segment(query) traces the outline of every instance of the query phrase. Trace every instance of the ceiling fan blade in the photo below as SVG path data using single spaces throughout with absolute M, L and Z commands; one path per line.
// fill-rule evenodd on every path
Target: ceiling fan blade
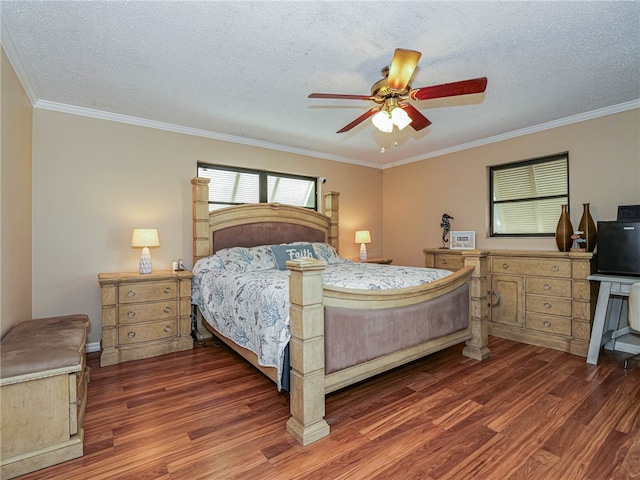
M 382 106 L 377 106 L 372 108 L 356 119 L 341 129 L 335 133 L 343 133 L 348 131 L 376 113 L 381 110 Z
M 343 99 L 366 100 L 371 100 L 374 98 L 369 95 L 361 95 L 339 94 L 315 93 L 313 93 L 308 96 L 308 98 L 334 99 Z
M 450 83 L 414 89 L 409 94 L 413 100 L 423 100 L 446 97 L 470 94 L 481 93 L 485 91 L 487 84 L 487 78 L 484 77 L 474 79 Z
M 388 86 L 393 89 L 398 90 L 404 90 L 409 82 L 414 72 L 422 53 L 412 50 L 396 49 L 390 66 L 388 78 Z
M 400 104 L 399 106 L 405 111 L 412 120 L 410 126 L 416 131 L 422 130 L 433 123 L 428 119 L 411 104 Z

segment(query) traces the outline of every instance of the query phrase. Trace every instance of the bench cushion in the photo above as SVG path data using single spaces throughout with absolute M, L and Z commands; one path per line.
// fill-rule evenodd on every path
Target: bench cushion
M 80 314 L 30 320 L 21 322 L 12 328 L 1 341 L 0 348 L 0 378 L 5 379 L 16 376 L 74 366 L 80 367 L 86 339 L 86 329 L 89 324 L 88 316 Z

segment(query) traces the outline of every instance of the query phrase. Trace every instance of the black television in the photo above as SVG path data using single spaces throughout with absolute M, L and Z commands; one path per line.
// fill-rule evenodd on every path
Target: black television
M 640 221 L 633 222 L 617 221 L 598 221 L 597 233 L 598 237 L 597 248 L 597 267 L 598 273 L 604 274 L 628 276 L 640 276 Z

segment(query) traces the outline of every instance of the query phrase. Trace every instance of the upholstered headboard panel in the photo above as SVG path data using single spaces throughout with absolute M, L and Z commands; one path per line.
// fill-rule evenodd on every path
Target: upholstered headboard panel
M 233 226 L 212 232 L 212 249 L 213 253 L 225 248 L 234 247 L 252 247 L 262 245 L 271 245 L 283 243 L 289 243 L 301 241 L 310 242 L 326 242 L 325 233 L 307 226 L 278 222 L 262 222 Z

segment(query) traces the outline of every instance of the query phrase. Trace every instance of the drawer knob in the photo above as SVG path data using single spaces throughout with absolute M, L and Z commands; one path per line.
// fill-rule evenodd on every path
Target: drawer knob
M 559 271 L 559 267 L 557 265 L 553 265 L 551 268 L 552 273 L 553 272 L 555 272 Z
M 170 325 L 168 325 L 164 327 L 164 332 L 171 332 L 172 329 Z
M 136 334 L 134 331 L 130 331 L 129 333 L 128 331 L 128 337 L 130 338 L 134 338 Z
M 129 311 L 127 314 L 127 315 L 129 318 L 133 318 L 136 314 L 135 311 Z
M 503 263 L 502 266 L 503 269 L 508 269 L 508 265 L 507 263 Z
M 548 309 L 552 307 L 552 304 L 550 302 L 546 302 L 542 305 L 544 305 L 544 307 Z
M 445 258 L 443 258 L 442 261 L 443 264 L 447 264 L 447 259 Z
M 134 297 L 135 295 L 135 291 L 131 290 L 130 290 L 127 292 L 127 296 L 130 297 Z
M 543 325 L 547 328 L 551 327 L 551 323 L 549 321 L 545 321 L 544 320 Z
M 164 290 L 164 293 L 171 293 L 171 291 L 172 291 L 170 287 L 166 287 Z
M 170 306 L 166 306 L 164 309 L 164 312 L 167 313 L 171 312 L 171 308 Z
M 545 290 L 549 290 L 551 289 L 551 285 L 547 283 L 546 284 L 545 283 L 543 287 L 544 289 Z

